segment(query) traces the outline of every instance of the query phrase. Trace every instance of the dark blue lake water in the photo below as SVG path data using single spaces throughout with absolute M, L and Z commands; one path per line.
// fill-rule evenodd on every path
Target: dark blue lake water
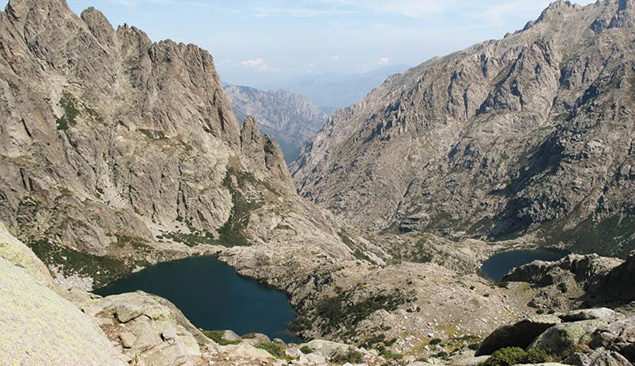
M 296 316 L 285 294 L 270 287 L 264 286 L 253 280 L 240 277 L 233 268 L 214 257 L 195 257 L 182 260 L 160 264 L 133 274 L 96 291 L 100 296 L 105 296 L 140 290 L 161 296 L 173 302 L 195 326 L 208 330 L 232 330 L 240 335 L 254 332 L 266 334 L 271 338 L 280 338 L 287 342 L 299 343 L 300 340 L 288 331 L 289 324 Z
M 484 263 L 481 269 L 482 274 L 495 281 L 501 281 L 505 274 L 507 274 L 512 268 L 527 264 L 535 260 L 552 261 L 556 261 L 566 256 L 571 253 L 567 250 L 548 248 L 540 248 L 532 250 L 516 250 L 495 254 L 486 261 Z

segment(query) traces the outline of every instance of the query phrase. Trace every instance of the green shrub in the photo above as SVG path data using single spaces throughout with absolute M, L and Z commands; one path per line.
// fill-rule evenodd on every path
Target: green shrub
M 535 364 L 544 363 L 550 361 L 549 357 L 545 351 L 541 349 L 533 349 L 528 352 L 524 351 L 522 348 L 516 347 L 509 347 L 500 349 L 493 353 L 488 360 L 483 363 L 483 366 L 511 366 L 519 364 Z
M 523 359 L 524 363 L 531 364 L 537 364 L 552 361 L 550 357 L 544 349 L 534 348 L 528 351 L 524 360 Z
M 522 360 L 526 357 L 526 352 L 522 348 L 516 347 L 509 347 L 500 349 L 493 353 L 488 360 L 483 363 L 483 366 L 510 366 L 518 364 L 523 363 Z
M 361 353 L 352 348 L 348 348 L 350 349 L 345 353 L 335 355 L 331 360 L 332 363 L 339 364 L 349 363 L 354 364 L 359 364 L 363 362 L 363 357 Z
M 401 354 L 395 353 L 391 351 L 384 348 L 383 347 L 381 351 L 380 349 L 380 355 L 384 357 L 385 359 L 390 360 L 398 360 L 403 358 L 403 355 Z
M 313 350 L 309 347 L 306 345 L 305 345 L 301 347 L 300 350 L 303 354 L 308 354 L 313 353 Z
M 557 285 L 557 288 L 561 291 L 559 292 L 563 293 L 563 294 L 568 292 L 568 287 L 566 283 L 562 282 Z
M 223 346 L 227 345 L 231 345 L 241 343 L 238 341 L 228 341 L 224 339 L 223 338 L 225 332 L 224 330 L 216 331 L 211 331 L 200 329 L 200 330 L 204 335 L 218 344 Z
M 431 345 L 436 345 L 441 343 L 442 341 L 441 339 L 437 338 L 433 339 L 428 343 Z
M 284 346 L 281 345 L 277 343 L 270 342 L 267 342 L 256 345 L 255 347 L 266 351 L 272 355 L 273 356 L 279 359 L 286 359 L 286 354 Z
M 294 333 L 298 333 L 302 331 L 311 329 L 312 327 L 312 322 L 306 317 L 300 316 L 295 319 L 291 322 L 289 326 L 289 330 Z

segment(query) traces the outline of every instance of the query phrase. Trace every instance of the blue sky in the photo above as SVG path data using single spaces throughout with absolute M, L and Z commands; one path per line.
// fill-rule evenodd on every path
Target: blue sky
M 528 20 L 536 19 L 550 0 L 105 0 L 68 0 L 70 6 L 77 13 L 92 5 L 104 12 L 114 26 L 125 23 L 141 28 L 155 41 L 168 38 L 178 41 L 197 44 L 211 52 L 223 80 L 228 82 L 249 85 L 311 73 L 360 73 L 391 64 L 416 65 L 432 57 L 456 51 L 483 40 L 502 37 L 507 33 L 522 28 Z M 593 1 L 579 0 L 578 4 L 587 4 Z

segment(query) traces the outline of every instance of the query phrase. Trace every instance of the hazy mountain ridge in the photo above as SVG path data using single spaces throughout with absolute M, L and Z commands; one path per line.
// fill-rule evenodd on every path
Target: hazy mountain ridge
M 502 238 L 539 230 L 545 243 L 561 241 L 579 250 L 625 255 L 635 246 L 633 202 L 633 129 L 632 124 L 635 59 L 633 47 L 634 6 L 632 2 L 612 0 L 582 7 L 561 0 L 553 4 L 523 30 L 498 41 L 489 41 L 442 58 L 435 58 L 400 75 L 393 76 L 361 102 L 339 112 L 307 146 L 293 171 L 295 182 L 301 194 L 328 208 L 351 224 L 371 230 L 431 231 L 452 237 L 479 237 Z
M 256 117 L 260 130 L 268 134 L 280 144 L 288 162 L 295 161 L 302 145 L 306 141 L 322 128 L 328 119 L 328 115 L 312 104 L 306 97 L 283 90 L 271 91 L 265 91 L 249 87 L 232 85 L 225 85 L 224 89 L 231 102 L 235 115 L 240 121 L 250 116 Z
M 338 109 L 351 105 L 360 101 L 372 90 L 382 84 L 388 76 L 407 70 L 409 67 L 405 65 L 391 65 L 367 72 L 359 74 L 339 74 L 307 75 L 287 80 L 282 80 L 276 83 L 263 84 L 257 86 L 266 89 L 284 89 L 305 96 L 322 109 L 325 113 L 331 114 Z

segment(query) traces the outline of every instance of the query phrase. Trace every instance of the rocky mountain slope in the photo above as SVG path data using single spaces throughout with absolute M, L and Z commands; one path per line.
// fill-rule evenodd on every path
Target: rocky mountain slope
M 321 129 L 328 119 L 328 115 L 312 104 L 306 97 L 283 90 L 271 91 L 265 91 L 244 86 L 226 85 L 224 89 L 230 101 L 236 116 L 239 120 L 244 120 L 249 116 L 254 117 L 258 122 L 259 129 L 269 135 L 280 144 L 286 159 L 290 163 L 296 160 L 303 144 L 311 137 Z
M 0 215 L 9 228 L 64 278 L 74 275 L 88 287 L 104 283 L 142 266 L 194 254 L 215 252 L 224 247 L 251 244 L 253 239 L 298 236 L 297 243 L 309 243 L 345 258 L 350 252 L 337 234 L 337 225 L 332 216 L 297 198 L 281 150 L 274 140 L 261 134 L 252 118 L 241 128 L 229 104 L 210 54 L 196 46 L 164 41 L 154 44 L 141 30 L 124 25 L 115 30 L 100 12 L 90 7 L 78 18 L 63 0 L 28 1 L 12 0 L 0 17 L 0 141 Z
M 604 0 L 583 7 L 564 1 L 556 1 L 534 22 L 501 40 L 485 42 L 445 57 L 433 59 L 402 74 L 393 76 L 361 102 L 339 112 L 308 145 L 293 169 L 295 184 L 302 195 L 327 208 L 353 226 L 376 231 L 430 231 L 450 238 L 473 237 L 500 240 L 534 231 L 545 245 L 561 242 L 574 250 L 626 256 L 635 246 L 635 213 L 633 203 L 635 172 L 633 114 L 635 110 L 635 3 L 624 0 Z

